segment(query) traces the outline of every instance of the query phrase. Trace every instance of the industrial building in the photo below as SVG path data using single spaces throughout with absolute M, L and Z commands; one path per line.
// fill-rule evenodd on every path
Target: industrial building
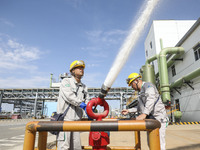
M 154 77 L 156 80 L 155 84 L 157 84 L 159 89 L 160 80 L 159 79 L 159 66 L 157 56 L 161 53 L 161 49 L 169 47 L 181 47 L 185 50 L 181 53 L 175 54 L 167 54 L 167 60 L 168 86 L 170 90 L 170 100 L 173 106 L 171 110 L 169 110 L 169 116 L 172 122 L 177 121 L 177 116 L 181 117 L 181 121 L 185 122 L 189 122 L 200 121 L 200 115 L 199 117 L 200 109 L 200 58 L 200 19 L 197 20 L 154 20 L 151 26 L 148 34 L 145 41 L 145 55 L 147 62 L 150 58 L 151 60 L 150 64 L 153 66 L 155 74 Z M 60 82 L 56 83 L 52 83 L 52 74 L 51 77 L 51 83 L 50 88 L 42 89 L 0 89 L 0 108 L 2 103 L 14 104 L 13 110 L 17 108 L 20 115 L 24 114 L 24 118 L 26 118 L 27 114 L 32 114 L 31 118 L 32 117 L 38 118 L 36 114 L 43 116 L 46 110 L 44 103 L 47 101 L 57 101 L 58 94 L 59 90 Z M 132 89 L 128 88 L 118 87 L 120 88 L 111 88 L 106 98 L 108 100 L 120 100 L 120 110 L 122 110 L 126 104 L 131 107 L 137 105 L 136 96 L 134 95 L 130 98 L 129 98 L 133 91 Z M 90 97 L 97 97 L 100 91 L 100 88 L 89 88 L 88 91 Z M 64 75 L 59 77 L 61 79 L 66 76 Z M 145 76 L 150 76 L 147 72 Z M 151 58 L 155 56 L 156 60 Z
M 145 41 L 145 54 L 146 60 L 150 59 L 155 55 L 159 54 L 162 48 L 171 47 L 184 47 L 184 53 L 175 55 L 176 54 L 168 54 L 167 59 L 168 79 L 169 83 L 171 100 L 173 107 L 170 114 L 171 121 L 174 121 L 174 114 L 180 111 L 179 116 L 183 122 L 187 121 L 188 122 L 200 121 L 200 115 L 199 117 L 200 111 L 200 18 L 197 20 L 155 20 L 152 24 L 148 34 Z M 158 67 L 159 67 L 157 60 L 151 62 L 155 69 L 156 78 L 159 79 L 159 71 Z M 159 40 L 162 39 L 162 42 Z

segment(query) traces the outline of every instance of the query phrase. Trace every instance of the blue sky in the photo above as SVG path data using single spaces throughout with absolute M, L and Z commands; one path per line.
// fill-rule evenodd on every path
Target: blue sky
M 0 3 L 0 88 L 38 88 L 49 87 L 50 79 L 50 73 L 53 73 L 55 80 L 58 81 L 59 74 L 69 71 L 69 66 L 73 60 L 84 60 L 86 64 L 85 75 L 82 81 L 89 87 L 101 87 L 112 64 L 132 25 L 140 15 L 139 11 L 144 1 L 142 0 L 65 0 L 12 0 L 1 0 Z M 167 19 L 182 20 L 195 20 L 199 18 L 199 0 L 160 0 L 159 4 L 156 8 L 149 22 L 139 40 L 134 48 L 134 53 L 131 53 L 129 59 L 119 74 L 112 87 L 127 87 L 125 80 L 131 72 L 138 72 L 141 66 L 145 63 L 144 48 L 144 41 L 153 20 L 163 20 Z
M 16 0 L 1 0 L 0 3 L 0 88 L 48 88 L 50 83 L 50 74 L 53 73 L 56 82 L 60 73 L 69 72 L 69 66 L 73 60 L 84 60 L 86 64 L 85 75 L 82 81 L 89 87 L 101 87 L 120 48 L 129 32 L 130 28 L 140 15 L 140 9 L 145 0 Z M 112 87 L 127 87 L 125 80 L 130 73 L 135 72 L 139 72 L 140 67 L 145 64 L 144 45 L 145 38 L 149 30 L 152 20 L 195 20 L 199 18 L 200 10 L 199 11 L 200 0 L 161 0 L 154 11 L 148 24 L 133 50 L 127 62 L 119 74 Z

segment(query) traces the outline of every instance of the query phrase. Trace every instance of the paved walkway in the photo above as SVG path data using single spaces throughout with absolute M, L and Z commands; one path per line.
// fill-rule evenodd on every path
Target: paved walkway
M 169 125 L 166 132 L 166 149 L 169 150 L 200 150 L 200 125 Z M 134 132 L 111 132 L 110 137 L 110 142 L 109 146 L 134 146 Z M 141 146 L 142 150 L 148 150 L 147 142 L 146 138 L 146 132 L 142 131 L 141 134 Z M 88 133 L 84 132 L 81 134 L 82 145 L 86 146 L 87 144 L 88 146 Z
M 200 124 L 196 124 L 198 125 L 169 125 L 166 132 L 166 149 L 169 150 L 200 150 Z M 126 131 L 127 132 L 123 131 L 124 132 L 111 132 L 110 137 L 110 142 L 109 146 L 133 146 L 135 145 L 134 140 L 135 140 L 134 136 L 134 132 Z M 146 132 L 142 131 L 141 134 L 141 142 L 142 150 L 148 150 L 147 142 L 146 137 Z M 87 132 L 82 132 L 81 135 L 82 145 L 84 146 L 88 146 L 88 137 L 89 133 Z M 1 126 L 2 125 L 15 124 L 19 124 L 23 122 L 28 122 L 32 120 L 22 120 L 20 121 L 0 121 Z M 49 133 L 48 134 L 48 143 L 52 143 L 56 140 L 55 136 Z M 23 145 L 18 145 L 17 147 L 13 147 L 13 150 L 21 150 L 23 149 Z M 37 139 L 35 145 L 37 146 Z

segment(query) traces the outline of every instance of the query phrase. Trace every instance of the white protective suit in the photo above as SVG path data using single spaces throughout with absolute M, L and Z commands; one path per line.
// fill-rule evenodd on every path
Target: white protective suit
M 87 87 L 82 83 L 77 83 L 77 82 L 73 76 L 72 77 L 64 78 L 61 83 L 58 100 L 57 107 L 57 113 L 64 113 L 65 110 L 69 107 L 68 111 L 64 119 L 66 121 L 71 121 L 80 120 L 82 117 L 84 109 L 83 111 L 83 109 L 79 107 L 82 102 L 84 102 L 87 104 L 89 100 L 89 96 L 87 92 Z M 57 137 L 57 149 L 60 150 L 81 150 L 80 132 L 60 132 Z
M 151 115 L 150 114 L 157 120 L 161 123 L 161 128 L 159 129 L 160 137 L 161 150 L 165 150 L 165 134 L 166 128 L 168 124 L 168 118 L 164 104 L 163 105 L 161 97 L 159 94 L 157 89 L 154 84 L 153 84 L 149 82 L 143 82 L 141 90 L 139 94 L 137 107 L 132 107 L 134 108 L 129 109 L 129 112 L 137 112 L 142 113 L 147 115 Z

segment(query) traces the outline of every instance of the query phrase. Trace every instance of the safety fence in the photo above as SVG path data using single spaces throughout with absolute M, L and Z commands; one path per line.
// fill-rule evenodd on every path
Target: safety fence
M 133 147 L 117 147 L 119 146 L 109 147 L 108 145 L 107 149 L 120 150 L 118 149 L 140 150 L 141 150 L 140 131 L 146 131 L 148 132 L 149 140 L 149 146 L 150 150 L 160 150 L 159 128 L 161 126 L 159 122 L 155 120 L 149 119 L 145 119 L 147 120 L 129 120 L 107 121 L 57 121 L 53 122 L 47 121 L 35 121 L 27 123 L 25 133 L 24 143 L 23 150 L 47 150 L 47 132 L 50 131 L 135 131 L 135 146 Z M 37 148 L 35 148 L 35 144 L 36 132 L 39 132 L 38 143 Z M 92 149 L 92 147 L 90 146 L 84 146 L 83 149 Z

